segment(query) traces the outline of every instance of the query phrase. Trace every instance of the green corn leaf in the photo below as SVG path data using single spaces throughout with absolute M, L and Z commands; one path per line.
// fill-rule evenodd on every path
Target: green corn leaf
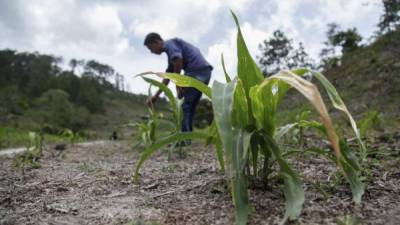
M 362 119 L 358 121 L 359 124 L 359 128 L 361 137 L 366 137 L 367 133 L 368 130 L 374 125 L 379 125 L 382 121 L 382 115 L 380 112 L 376 111 L 370 111 L 364 115 Z
M 341 158 L 341 154 L 339 144 L 339 140 L 334 128 L 332 122 L 325 105 L 319 92 L 317 87 L 313 84 L 290 71 L 282 71 L 277 74 L 265 79 L 258 89 L 261 91 L 263 90 L 263 87 L 268 86 L 272 80 L 277 79 L 282 81 L 288 84 L 293 87 L 309 100 L 319 114 L 323 124 L 326 128 L 328 138 L 331 143 L 336 155 L 338 160 L 337 164 L 339 164 L 339 159 Z
M 222 53 L 221 55 L 221 62 L 223 69 L 226 81 L 228 84 L 231 80 L 231 79 L 226 70 L 225 62 L 224 61 L 224 57 Z
M 182 87 L 192 87 L 197 89 L 203 93 L 210 98 L 211 98 L 211 88 L 202 82 L 196 79 L 189 76 L 184 76 L 179 74 L 171 73 L 165 73 L 163 76 L 173 81 L 174 81 L 175 84 Z
M 356 158 L 344 140 L 340 140 L 341 151 L 343 156 L 340 160 L 340 163 L 346 176 L 345 176 L 348 181 L 349 181 L 351 190 L 352 190 L 353 199 L 356 203 L 360 203 L 361 201 L 362 195 L 364 194 L 365 186 L 360 180 L 358 176 L 359 174 L 360 168 L 359 166 Z
M 267 134 L 263 136 L 265 137 L 265 142 L 268 147 L 272 152 L 278 163 L 280 167 L 280 172 L 283 176 L 284 182 L 285 206 L 285 215 L 281 223 L 282 224 L 288 219 L 294 220 L 300 215 L 304 201 L 304 192 L 301 186 L 300 178 L 290 167 L 286 160 L 282 157 L 281 152 L 279 148 L 273 138 Z
M 247 223 L 249 211 L 248 204 L 248 198 L 247 181 L 243 171 L 245 165 L 247 160 L 248 149 L 251 135 L 242 129 L 234 128 L 232 125 L 232 111 L 236 80 L 235 80 L 227 84 L 223 84 L 215 81 L 212 88 L 213 97 L 212 100 L 216 124 L 225 150 L 226 172 L 231 180 L 232 196 L 235 208 L 236 223 L 240 225 L 244 225 Z
M 251 101 L 252 112 L 255 119 L 256 126 L 259 130 L 264 129 L 268 134 L 273 134 L 275 130 L 275 120 L 276 106 L 275 97 L 272 91 L 273 82 L 263 87 L 256 85 L 250 89 L 250 94 L 249 94 Z
M 353 156 L 350 148 L 341 141 L 340 143 L 340 154 L 336 154 L 336 158 L 338 163 L 342 169 L 342 171 L 349 182 L 352 191 L 353 199 L 356 203 L 359 203 L 364 192 L 365 186 L 359 179 L 358 174 L 359 166 L 356 157 Z M 334 107 L 344 112 L 350 122 L 359 144 L 362 151 L 362 153 L 366 154 L 366 150 L 364 144 L 361 139 L 360 133 L 354 120 L 340 96 L 334 86 L 330 83 L 328 79 L 320 73 L 314 71 L 310 71 L 313 75 L 322 85 L 326 91 Z M 325 130 L 329 138 L 329 133 L 333 134 L 332 133 L 331 129 L 324 124 L 326 129 Z M 301 70 L 296 71 L 296 73 L 303 73 L 305 69 Z M 336 147 L 333 145 L 334 149 Z
M 223 172 L 225 172 L 225 166 L 224 159 L 223 155 L 224 155 L 223 149 L 223 145 L 218 133 L 213 142 L 215 145 L 217 158 L 221 168 L 222 173 Z
M 207 140 L 207 144 L 211 143 L 215 144 L 216 148 L 216 154 L 222 171 L 224 172 L 225 170 L 224 160 L 223 156 L 224 154 L 223 149 L 223 145 L 219 134 L 217 128 L 215 121 L 214 119 L 208 130 L 209 137 Z
M 212 102 L 216 124 L 222 141 L 224 146 L 225 150 L 233 148 L 233 144 L 232 139 L 233 132 L 231 120 L 231 115 L 233 104 L 233 97 L 235 89 L 236 81 L 235 80 L 227 84 L 223 84 L 217 81 L 213 82 L 212 91 L 213 95 Z
M 164 92 L 168 99 L 172 109 L 173 109 L 173 114 L 176 125 L 177 124 L 178 128 L 180 128 L 179 123 L 180 125 L 180 106 L 177 102 L 175 97 L 171 90 L 164 84 L 155 80 L 149 78 L 143 77 L 142 77 L 144 80 L 152 85 L 157 87 Z
M 242 34 L 237 16 L 231 11 L 233 17 L 237 26 L 237 47 L 238 65 L 237 70 L 238 76 L 243 82 L 244 88 L 247 94 L 251 87 L 255 85 L 260 84 L 264 78 L 261 71 L 256 64 L 250 54 L 248 49 L 246 45 Z
M 257 138 L 256 135 L 252 135 L 252 136 L 250 140 L 250 144 L 252 160 L 253 172 L 254 176 L 257 177 L 258 173 L 258 154 L 260 146 Z
M 256 85 L 252 87 L 249 92 L 249 97 L 251 100 L 251 106 L 253 117 L 254 119 L 255 117 L 255 121 L 257 129 L 263 129 L 265 123 L 264 112 L 265 109 L 263 101 L 258 90 L 259 85 Z
M 320 132 L 322 134 L 326 136 L 328 135 L 327 131 L 323 124 L 317 121 L 313 120 L 309 121 L 310 120 L 303 120 L 299 121 L 299 126 L 307 129 L 308 128 L 314 128 Z
M 360 133 L 356 123 L 340 96 L 336 89 L 329 81 L 325 76 L 320 73 L 315 71 L 311 71 L 313 75 L 323 86 L 328 94 L 329 98 L 331 101 L 334 107 L 344 112 L 349 120 L 353 130 L 355 134 L 361 149 L 364 154 L 366 151 L 365 145 L 361 139 Z
M 181 141 L 191 139 L 202 139 L 206 140 L 209 136 L 208 134 L 201 132 L 186 132 L 182 133 L 176 133 L 161 139 L 157 141 L 153 144 L 147 147 L 142 154 L 137 162 L 135 172 L 135 177 L 136 181 L 138 178 L 138 174 L 141 167 L 145 160 L 146 160 L 157 150 L 166 145 L 177 141 Z
M 150 72 L 147 72 L 136 75 L 137 76 L 143 76 L 153 74 L 163 78 L 166 78 L 172 80 L 177 86 L 184 87 L 191 87 L 195 88 L 203 93 L 210 98 L 211 98 L 211 88 L 202 82 L 192 77 L 174 73 L 166 73 Z
M 349 180 L 353 195 L 353 199 L 358 203 L 363 193 L 363 186 L 358 180 L 357 174 L 349 166 L 355 163 L 349 159 L 342 157 L 344 151 L 340 149 L 339 143 L 339 139 L 336 133 L 331 120 L 321 96 L 316 86 L 308 81 L 295 74 L 290 71 L 283 71 L 266 79 L 260 87 L 266 86 L 270 80 L 275 79 L 279 79 L 289 84 L 295 88 L 309 100 L 315 108 L 320 115 L 323 124 L 329 140 L 334 150 L 336 156 L 337 164 L 342 170 L 347 179 Z
M 246 132 L 244 129 L 235 129 L 233 138 L 235 142 L 234 147 L 230 152 L 232 159 L 232 175 L 231 179 L 232 189 L 232 194 L 236 211 L 236 224 L 241 225 L 247 224 L 248 217 L 249 211 L 248 194 L 247 183 L 247 178 L 244 173 L 244 170 L 248 160 L 248 151 L 251 137 L 251 133 Z
M 237 69 L 238 76 L 241 80 L 243 82 L 243 86 L 245 91 L 246 98 L 249 99 L 249 92 L 252 86 L 256 85 L 261 83 L 264 78 L 261 71 L 256 64 L 250 54 L 244 40 L 239 24 L 239 22 L 235 14 L 231 11 L 233 17 L 237 26 L 237 58 L 238 62 Z M 252 114 L 251 102 L 252 101 L 248 100 L 248 108 L 249 113 L 250 125 L 254 125 L 253 112 Z
M 155 86 L 162 90 L 167 97 L 172 107 L 172 108 L 176 108 L 177 102 L 176 104 L 176 99 L 174 95 L 170 89 L 164 84 L 155 80 L 150 78 L 142 77 L 142 79 L 154 86 Z
M 248 125 L 249 121 L 248 114 L 248 106 L 247 99 L 245 94 L 245 90 L 244 90 L 242 81 L 239 79 L 236 80 L 237 84 L 234 93 L 234 97 L 232 117 L 232 123 L 234 127 L 244 128 Z
M 284 126 L 278 128 L 276 133 L 274 134 L 274 138 L 276 142 L 279 142 L 282 137 L 291 130 L 297 126 L 298 126 L 298 123 L 290 123 L 292 124 L 288 124 Z

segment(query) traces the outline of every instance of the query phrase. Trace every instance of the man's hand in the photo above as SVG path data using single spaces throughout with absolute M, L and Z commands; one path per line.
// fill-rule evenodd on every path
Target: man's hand
M 146 105 L 151 108 L 153 108 L 154 103 L 158 100 L 158 96 L 153 96 L 149 97 L 146 101 Z
M 178 86 L 176 86 L 176 88 L 178 99 L 182 99 L 183 98 L 184 90 L 182 87 Z

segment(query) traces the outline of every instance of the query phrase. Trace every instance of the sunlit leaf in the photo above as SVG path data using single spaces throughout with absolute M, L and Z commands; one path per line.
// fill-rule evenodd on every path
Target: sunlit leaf
M 212 100 L 216 124 L 224 147 L 226 167 L 226 172 L 231 181 L 232 195 L 235 208 L 236 223 L 240 225 L 246 225 L 249 211 L 248 206 L 248 195 L 246 178 L 243 172 L 244 167 L 247 161 L 247 152 L 250 140 L 250 135 L 242 129 L 232 127 L 232 111 L 235 87 L 236 87 L 236 80 L 235 80 L 227 84 L 223 84 L 215 81 L 212 88 L 213 96 Z
M 349 120 L 353 130 L 355 134 L 362 151 L 363 151 L 364 154 L 366 151 L 365 145 L 361 139 L 360 133 L 358 129 L 357 125 L 355 121 L 340 96 L 336 89 L 329 81 L 325 76 L 318 72 L 314 71 L 312 71 L 313 76 L 322 84 L 328 94 L 329 97 L 334 107 L 344 112 Z
M 281 152 L 279 148 L 273 138 L 268 135 L 264 135 L 265 139 L 267 145 L 271 150 L 278 163 L 280 167 L 280 172 L 283 176 L 284 182 L 285 182 L 284 186 L 285 202 L 285 215 L 283 220 L 281 224 L 288 219 L 296 219 L 300 215 L 303 203 L 304 203 L 304 192 L 301 186 L 301 183 L 299 177 L 290 167 L 286 160 L 282 157 Z
M 228 84 L 231 80 L 231 79 L 226 70 L 226 68 L 224 60 L 223 54 L 221 54 L 221 62 L 223 69 L 226 81 Z
M 169 73 L 149 72 L 145 72 L 143 73 L 137 74 L 136 77 L 139 76 L 152 75 L 150 74 L 156 75 L 160 77 L 169 79 L 173 81 L 177 86 L 184 87 L 191 87 L 195 88 L 203 93 L 210 98 L 211 98 L 211 88 L 202 82 L 192 77 L 174 73 Z

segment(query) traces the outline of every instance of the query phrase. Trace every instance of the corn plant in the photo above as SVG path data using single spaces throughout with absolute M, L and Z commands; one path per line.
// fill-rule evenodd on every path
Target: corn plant
M 147 72 L 139 75 L 155 74 L 161 77 L 170 79 L 177 85 L 184 87 L 194 87 L 201 91 L 212 100 L 215 120 L 207 132 L 176 133 L 159 140 L 146 150 L 147 154 L 139 159 L 136 169 L 137 174 L 144 160 L 148 158 L 150 154 L 172 141 L 199 138 L 216 145 L 217 158 L 229 181 L 235 210 L 236 223 L 240 225 L 247 223 L 249 214 L 248 189 L 248 180 L 250 176 L 266 179 L 278 178 L 284 181 L 283 190 L 285 197 L 285 214 L 282 222 L 295 219 L 300 215 L 304 199 L 304 192 L 301 185 L 301 178 L 288 162 L 288 156 L 283 150 L 279 140 L 290 128 L 296 125 L 290 124 L 279 128 L 276 119 L 278 106 L 289 89 L 293 88 L 300 92 L 312 105 L 319 115 L 322 122 L 307 122 L 301 121 L 297 124 L 318 129 L 329 140 L 332 150 L 317 150 L 313 152 L 322 155 L 333 161 L 349 183 L 352 191 L 354 202 L 359 203 L 364 191 L 364 186 L 358 177 L 360 168 L 355 156 L 343 141 L 339 139 L 318 88 L 303 77 L 311 75 L 323 85 L 334 107 L 345 113 L 359 142 L 361 154 L 365 152 L 365 148 L 362 142 L 355 122 L 333 85 L 320 73 L 306 69 L 297 69 L 289 71 L 282 71 L 265 79 L 260 70 L 250 55 L 242 35 L 237 17 L 232 13 L 237 26 L 237 54 L 238 58 L 237 75 L 233 80 L 226 71 L 223 58 L 220 56 L 227 84 L 215 81 L 211 88 L 197 80 L 177 74 Z M 280 168 L 276 172 L 274 168 Z
M 43 150 L 44 141 L 44 137 L 43 132 L 38 133 L 34 132 L 29 132 L 29 140 L 27 144 L 26 145 L 26 151 L 20 155 L 16 156 L 16 157 L 13 161 L 13 166 L 18 168 L 21 169 L 22 174 L 23 176 L 25 172 L 25 168 L 29 166 L 32 168 L 38 168 L 40 167 L 39 158 L 41 157 Z
M 182 114 L 181 108 L 182 100 L 176 98 L 171 90 L 164 84 L 155 80 L 143 76 L 148 74 L 152 74 L 152 71 L 136 75 L 141 76 L 145 81 L 152 85 L 157 87 L 162 90 L 167 98 L 172 110 L 173 120 L 172 120 L 174 125 L 170 135 L 167 136 L 158 140 L 153 144 L 146 147 L 146 148 L 140 157 L 136 165 L 135 176 L 135 180 L 138 181 L 139 170 L 144 161 L 150 157 L 154 152 L 162 147 L 172 143 L 172 146 L 182 147 L 178 143 L 185 140 L 194 139 L 201 139 L 205 140 L 207 144 L 215 144 L 217 152 L 217 157 L 222 170 L 224 170 L 224 165 L 222 147 L 222 143 L 219 137 L 215 123 L 214 121 L 209 128 L 207 133 L 201 132 L 180 132 L 181 128 Z M 211 96 L 211 90 L 201 82 L 195 79 L 177 74 L 168 74 L 170 79 L 174 81 L 176 85 L 183 87 L 190 87 L 192 86 L 198 89 L 208 96 Z M 149 87 L 149 96 L 151 96 L 150 89 Z M 155 74 L 160 76 L 160 74 Z
M 70 129 L 66 128 L 60 132 L 60 136 L 64 139 L 65 139 L 71 144 L 75 144 L 76 142 L 80 142 L 84 140 L 82 133 L 78 132 L 74 132 Z
M 142 143 L 145 147 L 152 145 L 156 140 L 156 131 L 159 125 L 158 119 L 158 115 L 157 113 L 150 109 L 149 108 L 149 112 L 150 116 L 147 121 L 142 122 L 138 123 L 139 122 L 128 124 L 127 125 L 127 126 L 136 128 L 138 130 L 137 131 L 136 135 L 138 140 L 138 144 Z
M 367 134 L 372 127 L 372 130 L 378 128 L 378 127 L 382 127 L 383 123 L 383 114 L 377 111 L 368 111 L 359 122 L 360 130 L 360 134 L 362 137 L 366 137 Z
M 154 86 L 162 90 L 167 98 L 169 103 L 172 110 L 173 120 L 172 118 L 173 128 L 172 132 L 178 132 L 181 128 L 182 112 L 180 107 L 182 102 L 181 101 L 181 100 L 175 98 L 171 90 L 164 84 L 153 79 L 152 79 L 144 77 L 142 78 L 152 86 Z M 149 96 L 151 96 L 150 87 L 149 89 Z M 151 107 L 153 112 L 154 111 L 154 107 Z

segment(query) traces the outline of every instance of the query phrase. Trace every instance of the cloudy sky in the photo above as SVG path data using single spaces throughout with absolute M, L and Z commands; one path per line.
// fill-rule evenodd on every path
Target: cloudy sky
M 381 0 L 200 0 L 196 1 L 190 0 L 113 0 L 0 0 L 0 49 L 9 48 L 21 51 L 34 51 L 61 56 L 66 60 L 73 58 L 82 59 L 93 59 L 110 65 L 123 74 L 133 93 L 146 93 L 148 85 L 140 79 L 134 79 L 131 75 L 146 71 L 164 71 L 167 63 L 166 56 L 152 55 L 143 45 L 144 36 L 149 32 L 156 31 L 165 38 L 180 37 L 200 48 L 203 54 L 215 68 L 213 75 L 214 79 L 223 80 L 220 62 L 220 54 L 224 53 L 230 74 L 235 74 L 236 34 L 234 23 L 229 11 L 230 8 L 238 15 L 245 39 L 253 56 L 259 55 L 258 44 L 270 36 L 274 30 L 281 29 L 296 42 L 303 42 L 308 53 L 315 58 L 323 45 L 327 23 L 336 22 L 344 29 L 356 27 L 363 37 L 369 38 L 376 29 L 376 25 L 382 12 Z

